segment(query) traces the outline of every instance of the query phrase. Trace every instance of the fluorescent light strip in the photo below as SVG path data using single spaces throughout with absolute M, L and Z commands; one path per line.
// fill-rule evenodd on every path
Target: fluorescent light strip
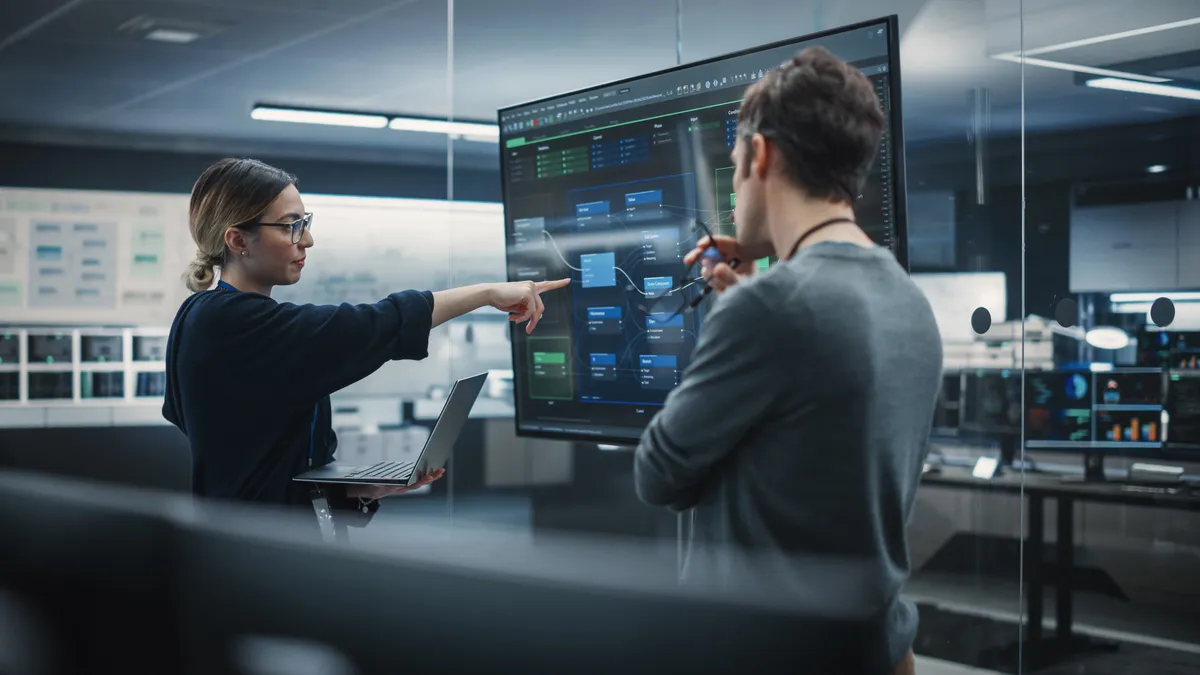
M 1088 80 L 1086 86 L 1094 88 L 1162 96 L 1200 101 L 1200 89 L 1194 89 L 1177 86 L 1134 81 L 1127 79 L 1106 77 L 1098 79 Z
M 388 117 L 377 115 L 316 111 L 266 107 L 259 106 L 253 109 L 251 115 L 253 119 L 265 121 L 298 123 L 380 129 L 387 127 L 388 123 Z
M 1115 33 L 1087 38 L 1023 51 L 1026 56 L 1042 54 L 1123 39 L 1195 25 L 1200 25 L 1200 16 L 1189 19 Z
M 1029 58 L 1033 56 L 1134 37 L 1200 24 L 1200 16 L 1188 19 L 1077 40 L 1031 49 L 1009 52 L 995 55 L 991 58 L 1016 63 L 1021 63 L 1053 69 L 1125 79 L 1151 83 L 1162 83 L 1171 81 L 1170 79 L 1080 65 L 1057 61 Z
M 1028 65 L 1106 77 L 1114 77 L 1150 83 L 1162 83 L 1172 81 L 1169 79 L 1160 77 L 1143 75 L 1139 74 L 1054 61 L 1026 57 L 1022 59 L 1019 53 L 1007 53 L 994 55 L 995 59 L 1019 64 L 1023 62 Z
M 389 117 L 385 115 L 309 110 L 264 106 L 256 106 L 250 115 L 256 120 L 379 129 L 387 128 L 404 131 L 444 134 L 452 137 L 487 142 L 498 142 L 500 133 L 498 125 L 405 117 Z
M 388 128 L 395 130 L 444 134 L 469 140 L 475 140 L 491 142 L 498 142 L 500 133 L 497 125 L 402 117 L 391 118 Z
M 1144 303 L 1115 303 L 1109 306 L 1111 312 L 1121 314 L 1149 314 L 1153 303 L 1146 302 Z
M 199 38 L 200 34 L 195 32 L 189 31 L 165 29 L 158 29 L 148 32 L 144 37 L 149 40 L 179 44 L 184 44 L 189 43 Z
M 1142 292 L 1121 292 L 1110 294 L 1109 301 L 1114 304 L 1125 303 L 1151 303 L 1161 297 L 1164 297 L 1174 302 L 1195 302 L 1200 301 L 1200 292 L 1176 292 L 1172 293 L 1168 292 L 1164 293 Z

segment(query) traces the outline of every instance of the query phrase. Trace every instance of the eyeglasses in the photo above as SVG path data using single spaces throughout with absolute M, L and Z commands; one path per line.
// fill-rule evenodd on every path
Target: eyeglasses
M 289 223 L 268 223 L 252 221 L 233 226 L 242 229 L 246 229 L 256 227 L 282 227 L 290 229 L 290 237 L 293 244 L 299 243 L 303 239 L 305 232 L 311 229 L 313 217 L 313 213 L 309 212 L 304 214 L 301 218 Z
M 673 278 L 668 277 L 670 285 L 660 291 L 647 291 L 645 302 L 638 307 L 648 315 L 648 325 L 661 324 L 674 321 L 682 315 L 693 312 L 712 291 L 712 287 L 705 282 L 700 270 L 703 260 L 708 259 L 716 262 L 722 260 L 716 248 L 710 247 L 690 264 L 685 266 L 684 272 Z M 698 231 L 714 242 L 713 234 L 703 222 L 696 220 Z M 733 259 L 725 262 L 735 268 L 740 261 Z

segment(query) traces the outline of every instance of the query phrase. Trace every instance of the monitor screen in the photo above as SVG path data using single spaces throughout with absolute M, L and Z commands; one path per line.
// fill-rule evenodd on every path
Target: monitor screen
M 1019 371 L 1007 370 L 979 370 L 966 373 L 961 404 L 960 428 L 969 431 L 998 434 L 1020 434 L 1020 389 L 1021 375 Z
M 1120 368 L 1109 371 L 1027 371 L 1026 376 L 1026 447 L 1031 450 L 1097 451 L 1116 452 L 1161 448 L 1163 439 L 1163 371 L 1155 368 Z
M 1182 371 L 1169 373 L 1165 406 L 1164 425 L 1164 440 L 1169 449 L 1193 451 L 1200 451 L 1200 373 Z
M 90 335 L 81 337 L 82 362 L 120 362 L 123 358 L 123 338 L 119 335 Z
M 165 353 L 167 338 L 166 336 L 134 336 L 133 341 L 133 361 L 163 361 L 165 358 Z
M 12 333 L 4 333 L 0 335 L 0 365 L 9 365 L 19 363 L 20 355 L 20 348 L 19 335 Z
M 957 429 L 959 425 L 959 420 L 962 383 L 962 374 L 957 372 L 944 374 L 933 424 L 934 429 L 942 432 Z
M 731 151 L 736 140 L 737 114 L 745 88 L 805 47 L 820 45 L 859 68 L 876 88 L 887 122 L 872 172 L 854 207 L 858 222 L 877 243 L 890 248 L 907 267 L 896 18 L 886 18 L 500 110 L 502 179 L 505 210 L 507 267 L 509 280 L 573 279 L 570 288 L 544 296 L 546 310 L 532 337 L 514 327 L 512 342 L 518 434 L 627 444 L 636 439 L 688 367 L 706 307 L 678 314 L 677 309 L 699 299 L 701 288 L 681 260 L 707 231 L 732 234 L 734 198 Z
M 69 364 L 72 360 L 72 336 L 64 334 L 55 334 L 45 335 L 29 334 L 28 339 L 28 362 L 33 363 L 64 363 Z
M 1027 371 L 1025 382 L 1026 416 L 1026 440 L 1030 447 L 1040 444 L 1048 446 L 1067 444 L 1087 443 L 1092 440 L 1092 420 L 1093 410 L 1092 375 L 1089 371 L 1073 372 L 1047 372 Z
M 1138 333 L 1137 350 L 1138 366 L 1180 370 L 1200 370 L 1200 332 L 1188 331 L 1152 331 L 1144 328 Z

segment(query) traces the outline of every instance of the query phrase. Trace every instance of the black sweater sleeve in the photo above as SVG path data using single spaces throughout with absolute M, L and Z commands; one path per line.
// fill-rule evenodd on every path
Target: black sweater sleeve
M 239 374 L 239 379 L 252 387 L 264 385 L 282 402 L 308 404 L 369 376 L 389 360 L 419 360 L 428 356 L 428 343 L 432 320 L 433 296 L 430 292 L 404 291 L 393 294 L 375 304 L 303 305 L 276 302 L 258 294 L 238 293 L 229 299 L 227 307 L 220 314 L 223 334 L 221 342 L 240 356 L 236 361 L 248 370 Z

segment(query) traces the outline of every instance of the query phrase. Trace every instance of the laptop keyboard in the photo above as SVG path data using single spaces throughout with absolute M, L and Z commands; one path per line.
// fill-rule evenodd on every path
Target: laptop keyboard
M 391 480 L 404 479 L 410 477 L 415 466 L 413 462 L 381 462 L 376 464 L 360 468 L 345 475 L 346 478 Z

